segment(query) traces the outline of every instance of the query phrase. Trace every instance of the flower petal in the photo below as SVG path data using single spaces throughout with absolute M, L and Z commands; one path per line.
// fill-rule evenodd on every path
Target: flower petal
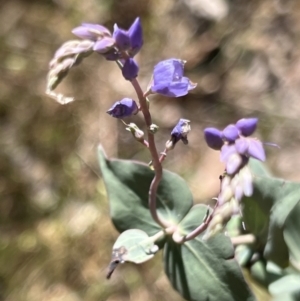
M 239 138 L 235 141 L 235 146 L 238 153 L 243 155 L 247 154 L 248 148 L 248 143 L 247 138 L 241 138 L 243 137 Z
M 135 101 L 129 98 L 125 98 L 120 101 L 115 103 L 107 112 L 110 115 L 116 118 L 121 118 L 125 117 L 130 116 L 137 113 L 138 111 L 138 107 Z
M 170 85 L 168 84 L 173 81 L 173 75 L 175 71 L 175 67 L 173 63 L 172 64 L 172 59 L 168 60 L 167 60 L 159 62 L 154 68 L 153 76 L 153 80 L 155 85 L 165 83 L 166 85 Z
M 115 43 L 115 40 L 113 38 L 109 37 L 104 37 L 96 42 L 93 48 L 93 50 L 99 53 L 105 53 L 107 52 L 114 47 Z
M 140 18 L 136 18 L 132 25 L 131 26 L 128 31 L 128 34 L 130 39 L 131 49 L 131 53 L 133 57 L 141 48 L 143 44 L 143 35 L 142 28 L 140 20 Z
M 266 155 L 265 157 L 265 152 L 262 144 L 259 140 L 251 138 L 248 138 L 248 145 L 249 143 L 248 152 L 248 156 L 252 157 L 261 161 L 265 161 Z

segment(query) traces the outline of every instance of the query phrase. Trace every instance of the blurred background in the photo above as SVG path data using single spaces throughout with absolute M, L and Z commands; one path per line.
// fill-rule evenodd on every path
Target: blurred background
M 125 131 L 123 124 L 105 113 L 113 103 L 124 97 L 136 98 L 130 83 L 124 81 L 117 66 L 96 54 L 85 59 L 81 65 L 73 69 L 57 90 L 77 100 L 63 107 L 44 94 L 49 61 L 62 43 L 75 38 L 70 31 L 83 22 L 99 23 L 112 29 L 114 22 L 126 30 L 138 15 L 143 23 L 145 45 L 136 58 L 140 66 L 139 80 L 145 90 L 150 78 L 154 65 L 161 60 L 173 57 L 186 60 L 186 75 L 199 86 L 187 96 L 177 99 L 151 96 L 151 109 L 154 122 L 161 127 L 156 135 L 158 147 L 161 151 L 179 117 L 189 119 L 192 127 L 188 147 L 179 142 L 175 150 L 169 154 L 165 163 L 166 168 L 178 173 L 187 180 L 197 203 L 217 195 L 220 174 L 223 170 L 218 153 L 208 148 L 203 142 L 203 128 L 210 126 L 221 128 L 243 117 L 259 117 L 257 136 L 263 141 L 278 144 L 280 148 L 266 146 L 267 164 L 275 175 L 292 180 L 300 180 L 299 96 L 300 92 L 300 2 L 296 0 L 111 0 L 1 0 L 0 5 L 0 267 L 0 300 L 18 301 L 137 300 L 183 300 L 171 287 L 162 269 L 160 253 L 151 261 L 138 266 L 128 264 L 117 269 L 109 282 L 104 278 L 110 258 L 112 246 L 118 234 L 109 219 L 109 206 L 97 161 L 96 148 L 101 142 L 109 156 L 150 162 L 149 153 Z M 269 300 L 269 296 L 260 286 L 251 283 L 260 300 Z M 143 127 L 141 116 L 134 116 L 131 120 Z

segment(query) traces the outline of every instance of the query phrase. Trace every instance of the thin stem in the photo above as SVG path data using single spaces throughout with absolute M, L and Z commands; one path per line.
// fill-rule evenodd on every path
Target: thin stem
M 165 236 L 165 231 L 162 230 L 157 233 L 150 237 L 151 241 L 155 242 L 159 239 Z
M 164 161 L 167 156 L 168 149 L 167 151 L 166 147 L 165 150 L 162 152 L 161 152 L 159 160 L 161 164 L 163 161 Z
M 206 230 L 209 224 L 212 219 L 214 212 L 218 205 L 218 203 L 217 202 L 211 213 L 207 212 L 206 216 L 204 218 L 203 222 L 196 228 L 192 231 L 186 235 L 183 236 L 177 232 L 174 232 L 173 236 L 172 237 L 175 242 L 181 244 L 185 242 L 193 239 Z
M 243 235 L 232 237 L 230 238 L 233 245 L 236 246 L 242 244 L 253 244 L 256 240 L 255 236 L 252 234 L 245 234 L 247 235 Z
M 208 211 L 201 224 L 187 235 L 183 236 L 177 232 L 174 232 L 173 236 L 172 237 L 175 242 L 181 244 L 185 242 L 193 239 L 203 232 L 208 228 L 209 224 L 210 223 L 219 204 L 218 199 L 217 197 L 217 201 L 211 213 Z M 222 184 L 223 178 L 222 174 L 219 178 L 220 182 L 220 188 L 219 197 L 222 189 Z
M 147 131 L 149 147 L 148 148 L 151 154 L 153 167 L 155 172 L 155 175 L 151 183 L 149 191 L 149 206 L 152 217 L 161 227 L 165 228 L 170 226 L 168 222 L 158 216 L 156 208 L 156 197 L 158 186 L 162 178 L 162 168 L 156 147 L 155 143 L 154 136 L 150 131 Z M 145 96 L 144 98 L 143 92 L 137 79 L 133 79 L 131 82 L 135 90 L 139 100 L 140 104 L 141 110 L 143 114 L 146 125 L 148 129 L 152 123 L 152 120 L 150 112 L 148 108 L 147 102 Z

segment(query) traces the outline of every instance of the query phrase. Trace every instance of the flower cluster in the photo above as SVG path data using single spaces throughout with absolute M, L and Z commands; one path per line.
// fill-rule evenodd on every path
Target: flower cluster
M 226 164 L 226 172 L 231 175 L 235 173 L 243 166 L 247 163 L 250 157 L 263 161 L 265 160 L 265 152 L 262 143 L 258 139 L 247 137 L 254 133 L 257 125 L 257 118 L 242 118 L 235 125 L 231 124 L 226 127 L 221 131 L 215 128 L 207 128 L 204 130 L 205 140 L 210 148 L 221 151 L 221 161 Z
M 252 174 L 247 164 L 250 158 L 257 159 L 263 161 L 265 160 L 265 152 L 261 142 L 257 139 L 248 137 L 256 131 L 257 122 L 257 118 L 242 118 L 235 125 L 231 124 L 226 127 L 221 131 L 215 128 L 206 128 L 204 131 L 205 139 L 209 147 L 215 150 L 220 150 L 221 154 L 221 161 L 225 163 L 226 167 L 226 171 L 222 179 L 220 193 L 219 193 L 217 206 L 214 212 L 206 234 L 206 238 L 221 230 L 224 224 L 234 215 L 240 213 L 240 203 L 243 196 L 251 196 L 253 192 Z
M 139 67 L 133 58 L 140 50 L 143 44 L 143 34 L 139 17 L 135 20 L 128 30 L 121 29 L 115 23 L 113 34 L 104 26 L 96 24 L 84 23 L 80 26 L 72 30 L 73 33 L 80 38 L 94 42 L 93 49 L 94 51 L 99 53 L 104 56 L 107 60 L 118 61 L 122 64 L 122 72 L 125 79 L 130 80 L 136 78 L 139 70 Z

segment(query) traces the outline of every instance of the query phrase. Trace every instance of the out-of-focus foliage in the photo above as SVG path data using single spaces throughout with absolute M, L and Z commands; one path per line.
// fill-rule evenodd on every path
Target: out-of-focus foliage
M 161 127 L 156 137 L 162 149 L 173 127 L 181 117 L 191 120 L 192 130 L 189 137 L 189 147 L 178 145 L 165 162 L 165 167 L 179 173 L 186 178 L 196 199 L 206 199 L 218 193 L 218 175 L 223 172 L 217 154 L 203 144 L 203 128 L 209 125 L 221 128 L 233 120 L 254 115 L 259 117 L 259 129 L 262 140 L 277 143 L 282 149 L 268 148 L 267 160 L 274 173 L 290 180 L 300 180 L 299 106 L 300 58 L 299 46 L 300 18 L 300 3 L 296 0 L 189 1 L 87 0 L 48 0 L 42 1 L 2 0 L 0 8 L 0 187 L 0 297 L 4 300 L 120 300 L 182 300 L 173 290 L 161 269 L 161 257 L 139 266 L 130 266 L 115 272 L 114 276 L 109 282 L 105 280 L 106 267 L 110 259 L 110 251 L 117 234 L 109 220 L 107 199 L 97 164 L 96 147 L 100 141 L 109 154 L 123 158 L 132 158 L 148 162 L 149 158 L 142 146 L 135 142 L 122 125 L 105 113 L 114 102 L 124 97 L 135 97 L 133 90 L 122 78 L 117 67 L 94 54 L 73 70 L 58 89 L 68 95 L 75 96 L 76 101 L 64 107 L 44 95 L 48 65 L 56 49 L 67 40 L 72 39 L 71 29 L 83 22 L 95 22 L 111 27 L 116 21 L 124 28 L 130 25 L 136 16 L 141 16 L 145 33 L 145 45 L 137 59 L 141 66 L 140 79 L 146 89 L 153 66 L 162 59 L 176 57 L 187 60 L 186 69 L 189 77 L 199 85 L 192 95 L 172 101 L 156 96 L 151 105 L 155 123 Z M 266 292 L 256 286 L 253 291 L 263 300 L 268 300 Z M 137 115 L 134 122 L 142 126 L 142 121 Z M 284 233 L 284 238 L 292 244 L 288 233 Z M 292 258 L 299 258 L 299 254 L 291 253 Z M 291 214 L 290 220 L 297 219 Z

